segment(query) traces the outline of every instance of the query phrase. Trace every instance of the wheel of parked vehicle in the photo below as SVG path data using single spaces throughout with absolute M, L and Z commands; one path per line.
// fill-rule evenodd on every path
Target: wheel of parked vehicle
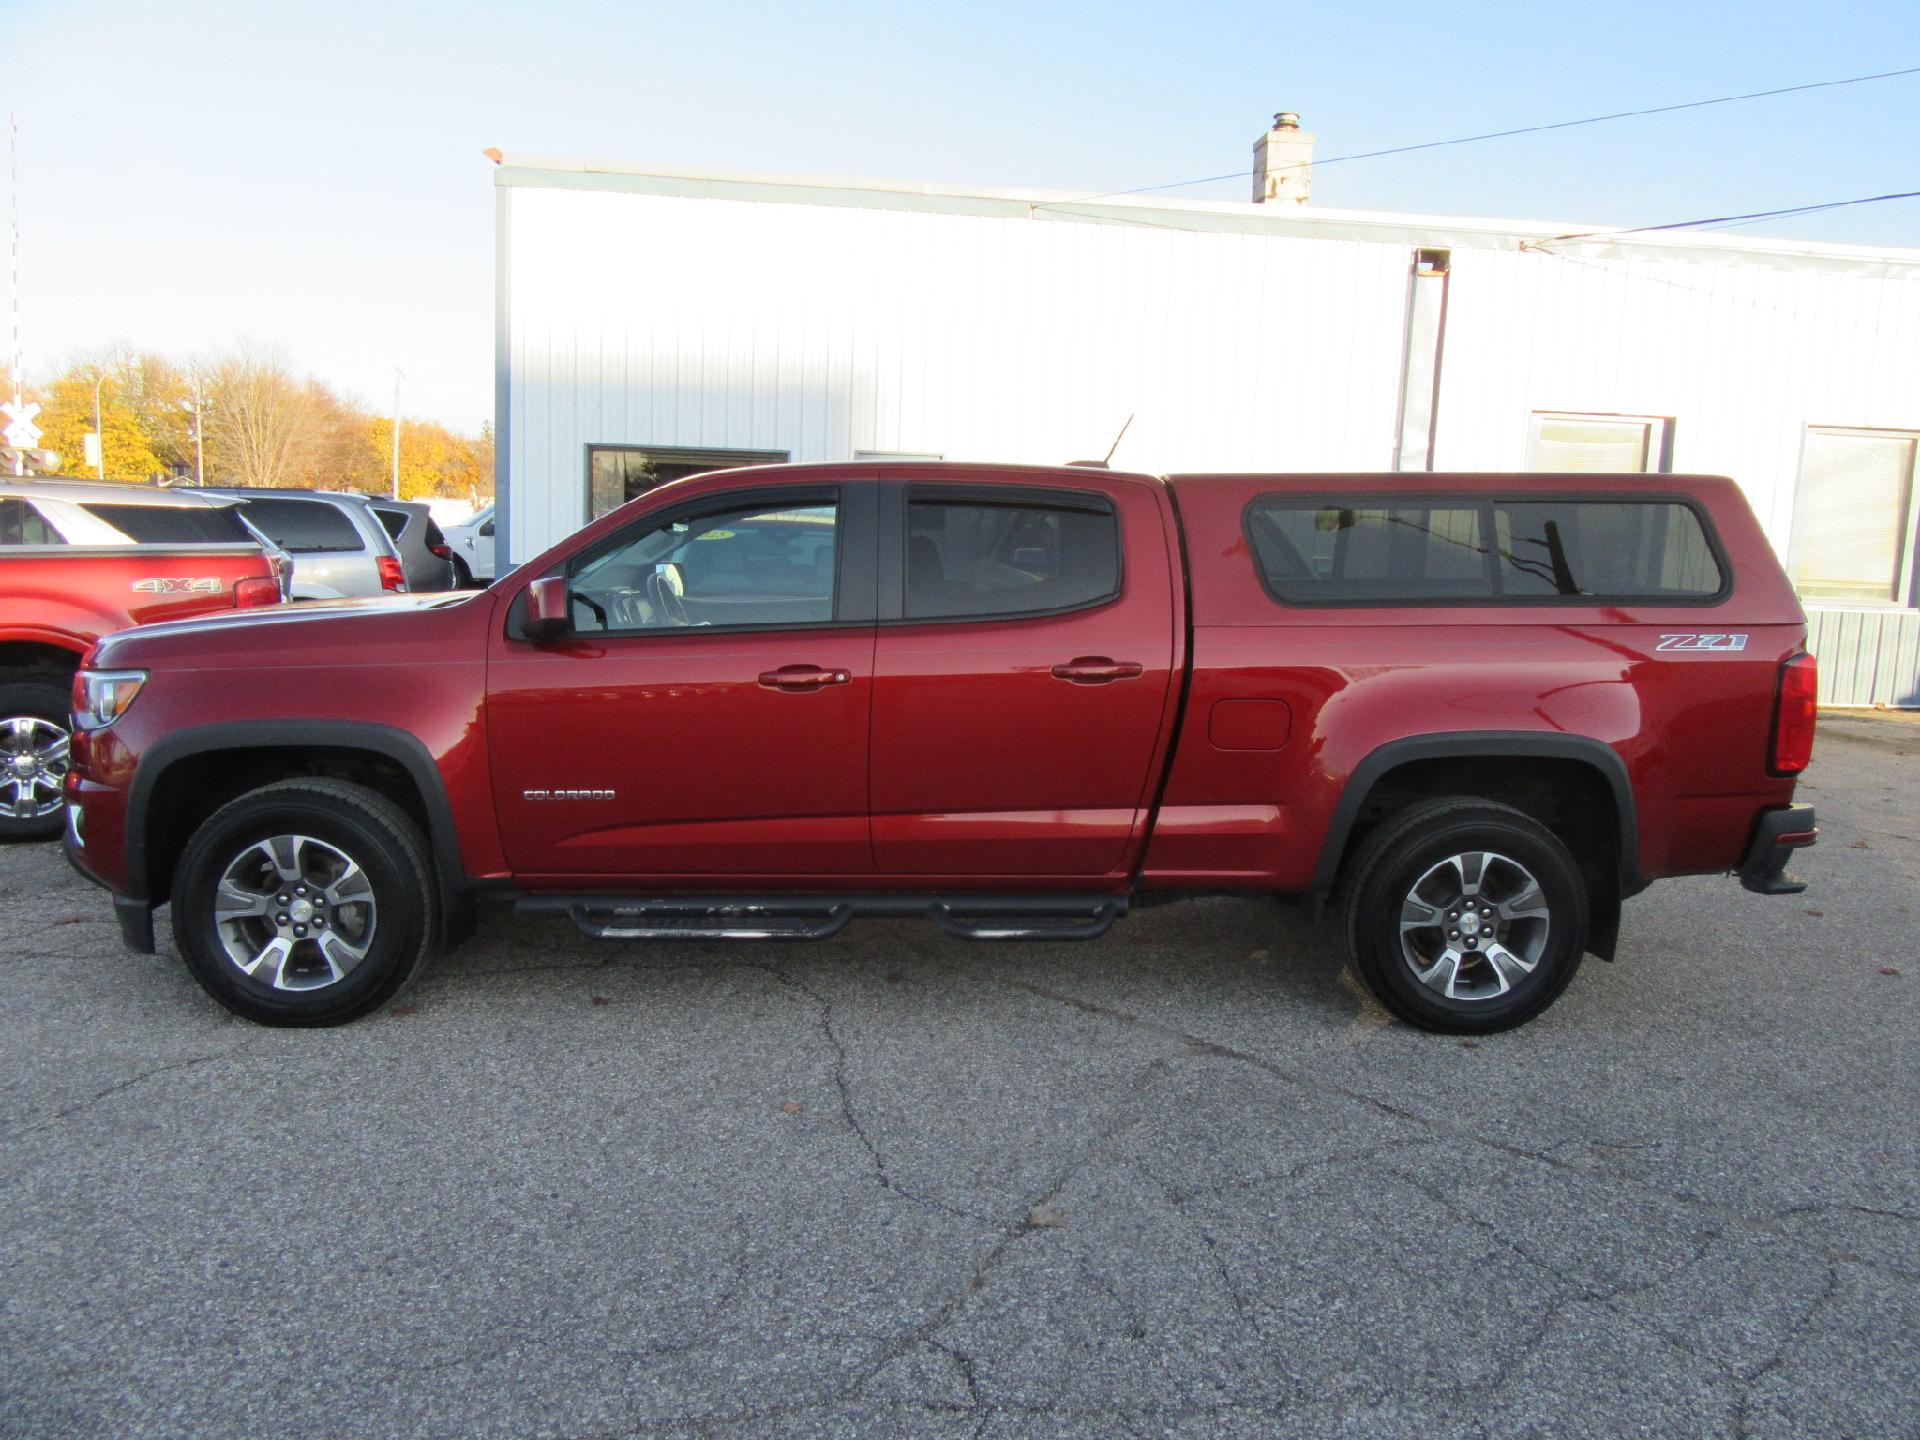
M 411 819 L 390 800 L 363 786 L 318 777 L 277 782 L 248 793 L 215 812 L 193 835 L 177 868 L 172 895 L 173 933 L 194 975 L 211 995 L 234 1012 L 269 1025 L 318 1026 L 348 1022 L 390 1001 L 419 972 L 433 938 L 436 899 L 424 841 Z
M 56 837 L 62 829 L 62 781 L 68 769 L 70 691 L 66 682 L 51 677 L 13 680 L 0 684 L 0 842 L 42 840 Z
M 1395 1016 L 1426 1029 L 1464 1034 L 1493 1032 L 1523 1023 L 1551 1004 L 1576 973 L 1586 947 L 1589 918 L 1586 886 L 1573 855 L 1551 831 L 1512 806 L 1456 796 L 1418 805 L 1382 823 L 1356 856 L 1344 907 L 1344 930 L 1350 963 L 1369 989 Z
M 471 571 L 465 563 L 457 554 L 450 558 L 452 588 L 458 590 L 474 588 L 475 584 Z

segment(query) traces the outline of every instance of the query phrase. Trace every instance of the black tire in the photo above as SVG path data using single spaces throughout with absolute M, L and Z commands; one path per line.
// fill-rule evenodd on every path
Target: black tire
M 437 897 L 424 840 L 412 820 L 396 804 L 364 786 L 322 778 L 300 778 L 264 786 L 228 803 L 199 826 L 181 858 L 171 892 L 174 937 L 193 974 L 211 996 L 236 1014 L 272 1026 L 326 1026 L 347 1023 L 389 1003 L 419 974 L 437 934 Z M 274 913 L 229 916 L 225 932 L 213 908 L 224 877 L 238 865 L 238 888 L 248 894 L 281 886 L 290 897 L 296 882 L 270 870 L 270 854 L 253 848 L 275 837 L 298 837 L 309 843 L 283 853 L 312 888 L 301 892 L 318 917 L 292 908 L 280 913 L 310 921 L 297 940 Z M 337 901 L 329 911 L 321 883 L 337 857 L 351 861 L 364 876 L 366 900 Z M 280 938 L 288 943 L 275 978 L 266 978 L 276 961 L 268 961 L 257 975 L 247 974 L 229 947 L 265 954 Z M 365 956 L 342 967 L 327 955 L 350 956 L 351 947 L 323 953 L 321 936 L 330 915 L 333 921 L 329 944 L 361 939 Z
M 456 554 L 450 558 L 451 574 L 451 588 L 458 590 L 475 588 L 475 583 L 469 568 Z
M 54 675 L 29 675 L 0 682 L 0 745 L 7 752 L 0 756 L 0 801 L 9 811 L 37 809 L 41 803 L 51 807 L 43 814 L 0 813 L 0 843 L 43 841 L 60 836 L 64 822 L 58 782 L 68 767 L 63 744 L 57 764 L 46 763 L 45 754 L 51 737 L 45 727 L 54 727 L 63 738 L 70 733 L 71 682 Z M 36 756 L 36 768 L 23 776 L 14 769 L 16 755 L 28 752 Z M 15 780 L 23 780 L 29 787 L 28 796 L 22 795 Z M 31 727 L 31 735 L 18 734 L 21 727 Z M 49 779 L 54 783 L 50 794 L 44 782 Z
M 1424 1029 L 1453 1034 L 1487 1034 L 1522 1024 L 1549 1006 L 1569 984 L 1585 953 L 1589 923 L 1589 896 L 1579 865 L 1560 838 L 1512 806 L 1466 797 L 1454 797 L 1419 804 L 1387 819 L 1369 836 L 1353 860 L 1343 908 L 1343 930 L 1350 965 L 1376 998 L 1394 1015 Z M 1522 879 L 1532 881 L 1542 899 L 1533 900 Z M 1468 881 L 1478 855 L 1480 875 Z

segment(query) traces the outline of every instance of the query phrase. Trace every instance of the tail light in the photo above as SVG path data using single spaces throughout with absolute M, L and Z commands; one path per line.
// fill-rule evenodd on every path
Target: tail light
M 437 558 L 450 559 L 452 553 L 450 547 L 443 543 L 434 543 L 428 547 Z
M 383 590 L 402 592 L 407 588 L 401 563 L 397 557 L 383 555 L 375 558 Z
M 238 580 L 233 587 L 233 603 L 235 608 L 252 608 L 279 604 L 283 598 L 281 582 L 277 576 L 271 577 L 251 577 Z
M 1779 675 L 1769 767 L 1773 775 L 1797 775 L 1809 765 L 1816 724 L 1817 692 L 1817 667 L 1815 657 L 1805 652 L 1791 657 L 1782 663 Z

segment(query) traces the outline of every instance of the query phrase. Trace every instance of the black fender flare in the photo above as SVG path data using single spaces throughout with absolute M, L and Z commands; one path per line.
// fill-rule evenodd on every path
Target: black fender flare
M 130 789 L 126 817 L 127 884 L 132 897 L 152 907 L 148 846 L 149 814 L 152 798 L 166 772 L 181 760 L 213 751 L 253 749 L 296 750 L 305 747 L 363 751 L 397 762 L 417 786 L 428 818 L 428 839 L 441 895 L 444 925 L 456 912 L 462 873 L 457 831 L 441 772 L 424 744 L 410 732 L 377 723 L 319 719 L 212 723 L 165 735 L 141 754 Z
M 1621 897 L 1637 893 L 1647 885 L 1639 870 L 1637 812 L 1633 788 L 1624 760 L 1612 746 L 1591 737 L 1556 733 L 1489 731 L 1460 731 L 1409 737 L 1385 743 L 1365 756 L 1349 775 L 1324 836 L 1313 884 L 1313 895 L 1321 901 L 1332 892 L 1350 836 L 1367 797 L 1388 772 L 1409 762 L 1453 758 L 1540 758 L 1581 762 L 1598 772 L 1613 795 L 1618 829 L 1618 884 Z

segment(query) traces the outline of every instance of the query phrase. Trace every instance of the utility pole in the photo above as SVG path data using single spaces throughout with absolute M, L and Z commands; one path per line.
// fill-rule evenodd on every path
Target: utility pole
M 20 337 L 18 256 L 19 250 L 18 177 L 17 155 L 18 151 L 17 119 L 9 112 L 10 147 L 10 285 L 11 315 L 11 378 L 12 400 L 8 413 L 10 417 L 19 417 L 24 409 L 21 390 L 23 361 Z M 15 472 L 16 477 L 25 475 L 25 445 L 15 445 Z
M 101 404 L 101 389 L 104 373 L 100 367 L 95 365 L 93 419 L 96 479 L 104 480 L 104 436 L 102 427 Z
M 195 449 L 195 486 L 204 486 L 203 412 L 204 400 L 201 376 L 196 372 L 193 376 L 193 393 L 191 399 L 178 402 L 180 406 L 191 414 Z
M 392 454 L 392 499 L 397 500 L 401 499 L 400 478 L 400 453 L 401 419 L 400 412 L 402 371 L 396 365 L 394 388 Z

